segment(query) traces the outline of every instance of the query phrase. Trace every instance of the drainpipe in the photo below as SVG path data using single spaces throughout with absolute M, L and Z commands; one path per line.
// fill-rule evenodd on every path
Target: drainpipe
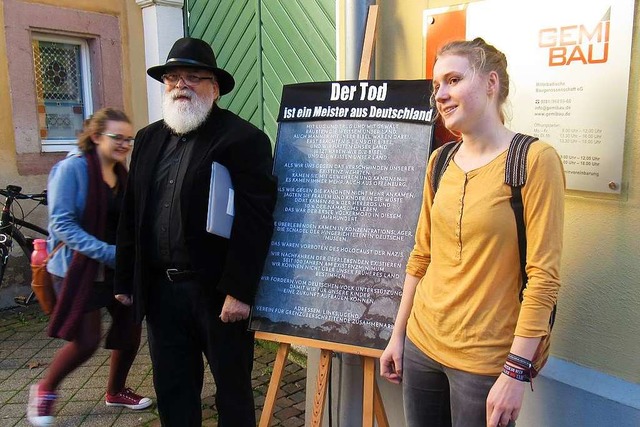
M 333 396 L 334 404 L 336 404 L 338 424 L 330 427 L 345 427 L 362 425 L 362 403 L 354 397 L 363 395 L 363 367 L 361 357 L 353 354 L 341 353 L 334 361 L 339 368 L 338 381 L 339 391 Z M 375 0 L 346 0 L 345 15 L 345 35 L 346 43 L 345 50 L 346 80 L 358 80 L 369 6 L 377 4 Z M 375 69 L 372 61 L 372 69 Z
M 176 40 L 183 37 L 184 25 L 183 10 L 184 0 L 136 0 L 137 5 L 142 9 L 142 14 L 145 45 L 145 63 L 147 68 L 165 63 L 169 51 Z M 153 122 L 162 118 L 162 94 L 164 90 L 162 84 L 147 76 L 148 120 Z
M 365 32 L 369 6 L 377 4 L 375 0 L 346 0 L 345 9 L 345 30 L 346 38 L 345 49 L 346 79 L 350 80 L 354 80 L 358 79 Z

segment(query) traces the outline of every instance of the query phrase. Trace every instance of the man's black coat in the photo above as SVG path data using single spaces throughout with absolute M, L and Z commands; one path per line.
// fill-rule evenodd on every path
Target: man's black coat
M 181 212 L 186 243 L 192 267 L 198 272 L 198 280 L 204 286 L 215 288 L 217 292 L 216 305 L 221 305 L 227 294 L 252 305 L 273 232 L 273 212 L 277 193 L 276 181 L 272 174 L 273 159 L 269 139 L 261 130 L 234 114 L 215 105 L 207 120 L 196 130 L 192 155 L 180 192 Z M 148 197 L 155 178 L 155 168 L 164 144 L 171 134 L 163 121 L 158 121 L 140 130 L 136 137 L 118 230 L 116 262 L 115 294 L 133 294 L 138 321 L 142 319 L 146 311 L 147 298 L 155 273 L 152 268 L 154 260 L 150 259 L 149 235 L 152 224 L 147 221 Z M 214 160 L 228 168 L 234 188 L 235 214 L 230 240 L 211 234 L 205 230 L 206 225 L 211 168 Z

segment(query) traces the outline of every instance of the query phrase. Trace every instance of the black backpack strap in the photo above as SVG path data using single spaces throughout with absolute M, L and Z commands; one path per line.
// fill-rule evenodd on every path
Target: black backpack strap
M 526 229 L 524 219 L 524 207 L 521 192 L 521 188 L 526 184 L 526 168 L 527 156 L 530 145 L 539 138 L 517 133 L 512 140 L 508 150 L 505 168 L 505 183 L 511 186 L 512 196 L 510 200 L 511 206 L 514 212 L 516 222 L 522 281 L 520 293 L 520 299 L 522 302 L 523 293 L 528 281 L 526 270 L 526 248 L 527 244 L 526 233 Z
M 505 171 L 505 183 L 511 186 L 512 191 L 511 204 L 516 220 L 517 232 L 520 260 L 520 266 L 523 284 L 522 282 L 520 293 L 521 302 L 523 298 L 523 293 L 526 288 L 528 280 L 526 272 L 526 258 L 527 248 L 526 229 L 524 219 L 524 206 L 522 198 L 521 189 L 526 184 L 527 173 L 526 166 L 528 150 L 531 144 L 539 139 L 538 138 L 523 134 L 516 133 L 510 145 L 507 156 Z M 557 306 L 555 304 L 551 313 L 549 322 L 551 331 L 554 324 L 557 310 Z
M 518 243 L 520 259 L 520 268 L 522 277 L 522 281 L 520 293 L 520 300 L 522 301 L 523 297 L 523 293 L 526 287 L 528 279 L 526 271 L 526 231 L 524 223 L 524 211 L 521 193 L 521 187 L 512 186 L 512 195 L 510 200 L 512 209 L 513 209 L 516 221 Z
M 431 175 L 431 184 L 433 192 L 436 193 L 439 186 L 439 183 L 451 159 L 462 143 L 461 141 L 452 141 L 445 144 L 436 151 L 436 157 L 434 161 L 434 166 Z
M 538 138 L 523 134 L 517 133 L 513 138 L 510 144 L 507 155 L 505 171 L 505 183 L 513 187 L 521 187 L 525 185 L 527 176 L 526 171 L 527 154 L 531 144 L 539 139 Z

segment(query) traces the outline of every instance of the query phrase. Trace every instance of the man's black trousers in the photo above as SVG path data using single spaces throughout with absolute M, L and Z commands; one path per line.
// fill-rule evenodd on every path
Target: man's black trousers
M 161 423 L 165 427 L 200 427 L 202 423 L 201 396 L 204 372 L 203 353 L 209 363 L 216 385 L 216 405 L 218 413 L 218 426 L 223 427 L 255 427 L 256 423 L 251 378 L 254 350 L 254 333 L 247 331 L 247 321 L 222 323 L 219 316 L 223 300 L 221 295 L 216 295 L 215 290 L 206 288 L 194 280 L 171 282 L 159 273 L 149 292 L 147 311 L 147 326 L 153 369 L 153 377 Z

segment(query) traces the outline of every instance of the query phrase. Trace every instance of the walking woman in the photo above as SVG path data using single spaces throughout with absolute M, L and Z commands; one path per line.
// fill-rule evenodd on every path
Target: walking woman
M 461 142 L 441 177 L 436 191 L 432 188 L 435 153 L 429 161 L 422 206 L 415 237 L 415 245 L 408 260 L 402 298 L 391 338 L 381 358 L 381 375 L 395 383 L 402 382 L 407 426 L 503 427 L 513 425 L 520 412 L 525 389 L 531 380 L 529 365 L 542 338 L 549 334 L 549 322 L 560 284 L 559 273 L 563 229 L 564 177 L 561 161 L 555 150 L 547 143 L 536 141 L 531 144 L 526 159 L 526 183 L 521 190 L 526 228 L 526 264 L 527 288 L 520 303 L 522 281 L 516 223 L 510 201 L 512 189 L 505 182 L 505 168 L 508 149 L 517 134 L 505 127 L 503 108 L 509 92 L 506 55 L 477 37 L 474 41 L 455 41 L 444 46 L 437 55 L 433 74 L 434 96 L 438 112 L 448 129 L 461 137 Z
M 145 409 L 153 403 L 150 399 L 138 395 L 124 385 L 140 344 L 141 325 L 134 323 L 133 310 L 116 301 L 113 292 L 113 269 L 115 262 L 115 238 L 122 197 L 127 173 L 124 165 L 133 143 L 133 131 L 131 122 L 124 112 L 106 107 L 98 111 L 87 121 L 78 142 L 79 152 L 69 156 L 55 165 L 50 173 L 48 185 L 49 233 L 48 249 L 50 253 L 60 245 L 48 263 L 47 268 L 52 275 L 57 295 L 57 303 L 50 320 L 48 332 L 50 336 L 68 341 L 55 355 L 43 379 L 31 387 L 27 412 L 28 419 L 34 426 L 51 426 L 54 421 L 54 406 L 57 388 L 66 377 L 94 354 L 101 340 L 101 308 L 106 307 L 112 318 L 112 325 L 106 338 L 105 347 L 112 349 L 105 401 L 108 406 L 121 406 L 133 409 Z

